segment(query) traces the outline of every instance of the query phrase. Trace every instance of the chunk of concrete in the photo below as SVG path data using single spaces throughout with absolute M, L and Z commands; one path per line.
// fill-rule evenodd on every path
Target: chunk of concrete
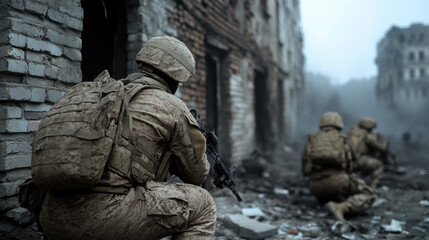
M 264 214 L 260 208 L 258 207 L 255 207 L 251 208 L 242 208 L 242 214 L 249 217 L 264 216 Z
M 240 214 L 227 214 L 227 220 L 235 230 L 241 237 L 252 239 L 261 239 L 277 235 L 278 231 L 277 227 L 267 223 L 263 223 Z

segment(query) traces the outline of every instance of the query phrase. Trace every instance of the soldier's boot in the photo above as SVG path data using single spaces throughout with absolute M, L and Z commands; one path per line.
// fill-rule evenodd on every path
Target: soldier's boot
M 346 221 L 344 217 L 344 214 L 347 213 L 347 208 L 346 204 L 342 203 L 336 203 L 331 201 L 326 204 L 326 208 L 332 213 L 337 220 L 344 222 Z

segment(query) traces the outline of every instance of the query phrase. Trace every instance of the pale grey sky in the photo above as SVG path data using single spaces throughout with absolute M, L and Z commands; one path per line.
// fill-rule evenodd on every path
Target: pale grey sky
M 413 23 L 420 23 L 429 24 L 429 0 L 301 0 L 301 17 L 304 35 L 304 53 L 306 57 L 306 70 L 327 75 L 336 83 L 344 83 L 351 79 L 376 76 L 377 72 L 375 61 L 377 43 L 393 25 L 400 27 L 407 27 Z

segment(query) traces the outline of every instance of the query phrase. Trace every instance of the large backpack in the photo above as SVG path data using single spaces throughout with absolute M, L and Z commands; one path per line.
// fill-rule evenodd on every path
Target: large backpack
M 365 141 L 368 134 L 369 133 L 365 130 L 356 125 L 355 124 L 350 130 L 347 135 L 349 141 L 355 153 L 358 157 L 363 154 L 365 154 L 368 150 Z
M 110 77 L 109 73 L 105 70 L 91 82 L 83 82 L 72 87 L 65 94 L 42 119 L 33 145 L 32 164 L 32 177 L 37 187 L 46 190 L 59 190 L 89 188 L 97 183 L 100 179 L 107 163 L 113 147 L 118 141 L 118 135 L 128 127 L 127 132 L 132 132 L 132 122 L 128 112 L 128 104 L 132 97 L 145 88 L 153 87 L 145 81 L 140 81 L 141 84 L 132 84 L 124 86 L 130 79 L 120 81 Z M 142 77 L 137 75 L 134 80 Z
M 348 161 L 346 153 L 345 138 L 340 132 L 336 131 L 321 131 L 309 136 L 310 144 L 308 151 L 308 155 L 311 160 L 313 164 L 328 167 L 345 169 L 347 166 L 347 161 Z

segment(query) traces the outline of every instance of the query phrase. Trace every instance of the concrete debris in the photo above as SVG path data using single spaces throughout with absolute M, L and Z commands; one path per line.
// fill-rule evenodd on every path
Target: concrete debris
M 341 237 L 345 239 L 351 240 L 355 240 L 356 238 L 355 233 L 351 233 L 353 234 L 342 234 Z
M 300 232 L 296 235 L 288 234 L 286 237 L 286 239 L 303 239 L 303 234 L 304 233 Z
M 386 193 L 389 191 L 389 187 L 384 185 L 384 186 L 381 187 L 381 190 Z
M 392 211 L 384 211 L 384 213 L 385 215 L 390 216 L 394 214 Z
M 290 229 L 292 230 L 289 230 L 288 234 L 294 235 L 298 235 L 299 233 L 299 231 L 294 229 Z
M 429 223 L 429 218 L 424 218 L 424 222 L 425 222 Z
M 426 173 L 426 170 L 420 170 L 419 173 L 421 175 L 426 175 L 427 171 Z
M 259 207 L 255 207 L 251 208 L 242 208 L 241 210 L 242 214 L 248 217 L 264 216 L 265 215 Z
M 252 239 L 261 239 L 277 235 L 278 231 L 277 227 L 267 223 L 262 223 L 256 220 L 252 219 L 240 214 L 227 214 L 227 220 L 238 234 L 242 237 Z
M 243 158 L 242 164 L 243 168 L 246 172 L 246 174 L 254 175 L 258 176 L 262 176 L 267 173 L 265 171 L 269 166 L 269 164 L 263 154 L 256 150 L 251 153 L 251 154 L 248 158 L 244 159 Z
M 421 200 L 420 202 L 419 200 L 419 204 L 423 206 L 429 206 L 429 201 L 427 200 Z
M 266 196 L 266 194 L 260 193 L 259 195 L 258 193 L 258 198 L 261 199 L 265 198 Z
M 380 206 L 384 203 L 388 201 L 387 200 L 383 198 L 378 198 L 372 205 L 372 207 L 376 207 Z
M 336 221 L 331 227 L 331 231 L 336 234 L 336 235 L 341 236 L 344 234 L 350 233 L 352 231 L 352 227 L 349 223 L 338 221 Z
M 382 224 L 382 229 L 383 227 L 384 231 L 394 233 L 402 233 L 403 231 L 402 226 L 404 223 L 405 222 L 398 221 L 394 219 L 392 219 L 390 223 L 390 225 Z
M 274 188 L 274 193 L 280 195 L 289 195 L 289 190 L 280 188 Z
M 283 150 L 288 153 L 294 152 L 293 151 L 293 149 L 289 146 L 285 145 L 283 148 Z

